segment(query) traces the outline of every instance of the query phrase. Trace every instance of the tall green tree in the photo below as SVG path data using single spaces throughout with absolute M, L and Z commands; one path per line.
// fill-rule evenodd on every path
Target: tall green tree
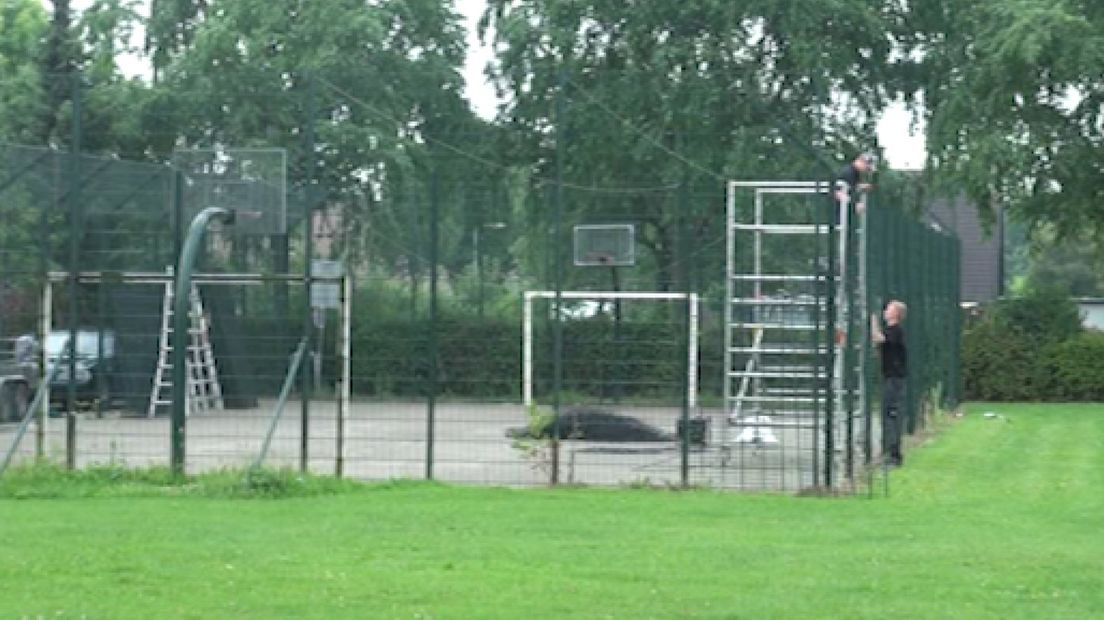
M 40 141 L 42 134 L 41 124 L 46 115 L 43 105 L 45 83 L 42 79 L 39 61 L 43 52 L 43 43 L 49 28 L 49 18 L 41 2 L 37 0 L 4 0 L 0 5 L 0 135 L 4 141 L 33 143 Z
M 163 71 L 183 52 L 190 49 L 194 41 L 196 31 L 207 14 L 208 2 L 204 0 L 151 0 L 149 4 L 149 15 L 146 28 L 145 49 L 151 63 L 153 82 L 158 82 Z
M 498 51 L 495 80 L 507 103 L 500 120 L 517 134 L 517 155 L 532 163 L 534 177 L 549 179 L 555 175 L 556 145 L 563 149 L 563 177 L 574 185 L 611 187 L 692 184 L 716 191 L 696 198 L 705 205 L 692 218 L 698 245 L 723 234 L 716 212 L 726 178 L 826 178 L 835 164 L 853 157 L 855 148 L 874 145 L 873 123 L 887 93 L 883 83 L 890 78 L 891 30 L 899 19 L 895 3 L 856 0 L 812 1 L 689 0 L 682 2 L 641 2 L 528 0 L 520 2 L 491 0 L 482 25 L 493 29 Z M 648 191 L 622 196 L 618 211 L 638 217 L 638 239 L 652 257 L 658 288 L 672 284 L 678 210 L 674 191 Z M 576 219 L 609 203 L 608 197 L 583 198 L 581 194 L 569 198 Z M 712 254 L 697 260 L 722 261 L 723 245 L 714 244 Z M 563 107 L 564 118 L 556 118 L 557 104 Z
M 292 188 L 301 196 L 313 191 L 312 201 L 343 207 L 355 250 L 390 268 L 411 263 L 410 256 L 424 256 L 424 219 L 418 219 L 429 194 L 429 169 L 440 155 L 432 138 L 488 133 L 489 127 L 476 121 L 462 95 L 465 33 L 451 3 L 432 0 L 391 0 L 369 4 L 354 0 L 315 2 L 255 0 L 217 0 L 204 4 L 186 38 L 180 36 L 156 87 L 159 112 L 177 136 L 165 149 L 196 146 L 279 146 L 289 150 L 289 178 L 301 183 L 309 174 L 311 161 L 317 161 L 315 186 Z M 314 130 L 314 152 L 307 152 L 307 129 Z
M 1051 225 L 1060 238 L 1089 231 L 1099 237 L 1104 234 L 1104 78 L 1104 6 L 1097 2 L 1058 0 L 945 0 L 909 3 L 908 26 L 900 39 L 906 56 L 917 60 L 907 74 L 928 119 L 929 167 L 934 176 L 952 187 L 963 188 L 987 214 L 999 205 L 1032 227 Z
M 73 11 L 68 0 L 51 0 L 52 7 L 50 25 L 43 53 L 40 77 L 45 95 L 45 104 L 41 113 L 41 127 L 39 131 L 41 140 L 45 142 L 58 142 L 57 129 L 63 106 L 70 101 L 73 90 L 71 78 L 79 68 L 81 52 L 73 24 Z
M 1052 288 L 1075 297 L 1099 297 L 1104 295 L 1104 273 L 1099 267 L 1104 261 L 1104 250 L 1087 235 L 1082 235 L 1058 241 L 1044 230 L 1037 233 L 1030 257 L 1030 266 L 1024 283 L 1029 290 L 1035 289 Z

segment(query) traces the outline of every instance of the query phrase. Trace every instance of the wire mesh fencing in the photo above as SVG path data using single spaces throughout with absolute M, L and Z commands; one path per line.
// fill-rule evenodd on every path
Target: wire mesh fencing
M 362 113 L 394 125 L 351 94 L 324 84 L 315 89 L 284 90 L 275 102 L 293 113 L 328 109 L 302 131 L 236 148 L 203 138 L 206 120 L 143 161 L 39 147 L 0 146 L 0 368 L 4 382 L 0 445 L 19 463 L 46 456 L 79 468 L 95 464 L 178 467 L 188 472 L 260 464 L 374 480 L 424 478 L 471 484 L 647 484 L 780 491 L 846 486 L 879 457 L 877 357 L 864 325 L 888 298 L 910 304 L 910 430 L 922 423 L 923 403 L 957 400 L 957 244 L 889 204 L 871 203 L 866 216 L 840 222 L 816 180 L 762 191 L 726 208 L 726 188 L 719 181 L 692 179 L 682 165 L 647 175 L 634 165 L 612 164 L 599 179 L 545 147 L 536 161 L 513 161 L 471 146 L 470 130 L 444 127 L 392 162 L 340 135 L 332 119 Z M 236 212 L 238 222 L 211 225 L 200 250 L 183 334 L 173 329 L 174 291 L 184 242 L 194 215 L 214 206 Z M 185 399 L 181 451 L 173 446 L 173 400 Z M 185 382 L 174 380 L 171 352 L 187 350 Z M 36 411 L 27 406 L 40 384 L 48 395 Z M 88 143 L 102 142 L 99 128 L 90 129 Z

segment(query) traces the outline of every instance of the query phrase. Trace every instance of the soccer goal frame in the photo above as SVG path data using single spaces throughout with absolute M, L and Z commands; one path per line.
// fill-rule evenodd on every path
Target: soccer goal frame
M 696 408 L 698 391 L 698 359 L 699 309 L 700 299 L 697 293 L 562 291 L 535 290 L 524 292 L 522 348 L 523 346 L 522 374 L 523 394 L 523 404 L 528 409 L 533 403 L 533 299 L 551 299 L 596 301 L 634 300 L 639 301 L 685 301 L 689 315 L 687 357 L 688 364 L 686 397 L 689 408 Z

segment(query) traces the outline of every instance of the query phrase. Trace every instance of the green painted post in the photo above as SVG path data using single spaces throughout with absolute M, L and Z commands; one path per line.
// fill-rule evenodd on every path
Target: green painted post
M 104 360 L 104 331 L 103 324 L 106 313 L 105 309 L 108 301 L 107 290 L 111 280 L 102 277 L 97 290 L 97 313 L 95 321 L 97 327 L 96 334 L 96 349 L 97 360 Z M 95 379 L 95 405 L 97 418 L 103 418 L 105 404 L 102 397 L 106 394 L 106 388 L 104 372 L 97 372 Z M 105 364 L 104 369 L 108 369 Z
M 316 190 L 315 118 L 316 114 L 316 81 L 308 75 L 307 82 L 307 98 L 305 126 L 306 158 L 306 198 L 304 226 L 304 271 L 303 332 L 302 336 L 306 343 L 307 356 L 314 353 L 314 330 L 310 295 L 312 286 L 313 235 L 313 216 L 317 197 Z M 304 473 L 309 469 L 310 404 L 312 396 L 312 363 L 303 363 L 300 368 L 301 414 L 300 443 L 300 471 Z
M 66 426 L 66 464 L 68 469 L 74 469 L 76 465 L 76 360 L 78 352 L 77 339 L 79 317 L 78 284 L 80 261 L 80 239 L 83 229 L 81 201 L 81 186 L 78 182 L 80 171 L 80 160 L 82 132 L 82 80 L 79 73 L 72 73 L 71 77 L 72 81 L 72 120 L 68 178 L 69 186 L 66 197 L 70 219 L 69 268 L 68 288 L 69 302 L 69 340 L 71 344 L 68 365 Z
M 688 298 L 692 288 L 689 281 L 689 241 L 686 223 L 689 204 L 686 180 L 679 187 L 678 200 L 678 249 L 677 253 L 679 278 L 682 282 L 682 290 L 688 297 L 683 307 L 681 337 L 681 357 L 683 361 L 681 371 L 681 390 L 682 398 L 681 417 L 682 431 L 680 450 L 680 480 L 683 487 L 689 487 L 690 411 L 689 393 L 693 386 L 689 384 L 690 366 L 692 362 L 689 358 L 690 307 L 693 302 Z
M 865 281 L 861 283 L 865 289 L 863 297 L 866 303 L 860 307 L 860 332 L 863 336 L 860 354 L 862 358 L 864 371 L 861 377 L 863 400 L 861 406 L 863 413 L 863 464 L 869 466 L 872 460 L 872 445 L 873 417 L 871 407 L 873 402 L 871 397 L 873 385 L 872 381 L 873 365 L 878 361 L 872 358 L 871 341 L 869 330 L 870 315 L 873 311 L 872 299 L 875 299 L 871 284 L 874 280 L 872 268 L 877 263 L 871 259 L 876 247 L 872 232 L 877 217 L 874 198 L 868 194 L 864 225 L 865 253 L 861 258 L 864 262 Z
M 910 223 L 906 216 L 902 213 L 900 220 L 901 233 L 903 238 L 900 280 L 903 300 L 908 304 L 915 305 L 918 300 L 915 294 L 915 282 L 918 275 L 915 270 L 915 257 L 917 253 L 915 238 L 910 229 Z M 908 372 L 906 382 L 905 399 L 904 403 L 906 426 L 905 432 L 910 434 L 916 430 L 916 409 L 914 405 L 918 396 L 917 386 L 918 372 Z M 906 324 L 905 328 L 907 337 L 912 345 L 914 367 L 919 360 L 919 351 L 917 333 L 908 334 L 911 326 Z
M 38 234 L 43 243 L 39 243 L 39 256 L 38 275 L 43 288 L 40 304 L 41 304 L 40 317 L 52 317 L 52 310 L 53 300 L 52 285 L 49 280 L 50 250 L 49 235 L 48 214 L 51 210 L 44 207 L 40 209 Z M 49 398 L 43 398 L 41 406 L 34 409 L 37 420 L 35 427 L 35 458 L 43 458 L 46 454 L 46 426 L 49 413 Z M 42 392 L 48 391 L 50 381 L 45 380 L 49 365 L 48 355 L 45 346 L 41 346 L 38 357 L 41 370 L 40 374 L 41 380 L 40 387 Z M 43 320 L 39 320 L 38 339 L 40 343 L 45 343 L 47 330 L 51 327 Z M 60 367 L 60 359 L 54 365 Z M 51 160 L 56 164 L 56 156 Z
M 815 368 L 831 366 L 831 336 L 827 333 L 826 306 L 832 291 L 826 264 L 828 251 L 826 243 L 830 245 L 831 241 L 828 232 L 834 219 L 832 215 L 838 205 L 833 197 L 828 200 L 825 208 L 814 208 L 813 220 L 817 227 L 813 236 L 815 249 L 816 303 L 813 310 L 814 320 L 813 344 Z M 819 487 L 820 475 L 820 461 L 819 448 L 821 408 L 823 395 L 831 393 L 831 387 L 824 379 L 814 375 L 812 382 L 813 386 L 812 453 L 812 487 Z M 823 356 L 819 351 L 824 346 Z M 825 233 L 821 233 L 821 225 Z
M 953 246 L 954 276 L 951 293 L 954 313 L 953 368 L 953 392 L 954 398 L 953 402 L 956 406 L 960 405 L 963 399 L 963 381 L 961 368 L 963 336 L 963 330 L 961 304 L 961 241 L 956 238 L 952 240 Z
M 438 294 L 439 194 L 439 164 L 435 158 L 431 174 L 430 197 L 430 240 L 429 257 L 430 265 L 429 316 L 429 365 L 427 399 L 426 438 L 426 480 L 434 480 L 435 426 L 435 409 L 438 386 Z
M 849 481 L 854 479 L 854 435 L 855 375 L 857 360 L 854 352 L 855 344 L 854 336 L 857 327 L 861 325 L 856 319 L 856 290 L 857 276 L 860 268 L 858 264 L 859 253 L 856 242 L 858 238 L 858 211 L 851 205 L 847 229 L 841 233 L 847 241 L 844 246 L 847 257 L 848 268 L 844 282 L 844 297 L 842 301 L 846 304 L 846 323 L 843 327 L 845 331 L 843 363 L 843 376 L 840 383 L 843 388 L 844 400 L 842 414 L 846 415 L 844 458 L 844 474 Z
M 831 488 L 833 484 L 834 436 L 835 399 L 834 380 L 836 345 L 836 302 L 837 278 L 841 277 L 836 250 L 838 236 L 847 232 L 836 228 L 842 223 L 837 203 L 832 200 L 832 204 L 827 233 L 828 244 L 827 251 L 827 289 L 826 300 L 827 352 L 825 368 L 826 383 L 828 387 L 825 405 L 823 456 L 823 483 L 826 488 Z
M 558 87 L 555 102 L 555 122 L 556 126 L 554 232 L 552 238 L 552 246 L 554 254 L 554 298 L 553 309 L 554 313 L 553 336 L 553 409 L 554 417 L 551 444 L 551 466 L 550 483 L 554 485 L 558 484 L 559 476 L 561 417 L 561 394 L 563 379 L 563 326 L 562 305 L 563 271 L 563 253 L 560 245 L 563 241 L 563 225 L 564 205 L 563 184 L 564 150 L 566 139 L 565 93 L 567 82 L 567 69 L 562 67 L 559 72 Z
M 178 261 L 182 253 L 185 233 L 184 204 L 184 175 L 182 171 L 176 170 L 173 175 L 173 250 L 172 259 Z
M 193 219 L 183 245 L 176 271 L 173 313 L 173 340 L 171 349 L 172 379 L 172 400 L 170 434 L 170 462 L 172 471 L 179 476 L 184 474 L 187 387 L 186 356 L 188 341 L 190 293 L 193 269 L 203 246 L 203 239 L 209 222 L 213 220 L 220 221 L 227 225 L 232 225 L 234 221 L 234 212 L 223 208 L 211 207 L 202 211 Z

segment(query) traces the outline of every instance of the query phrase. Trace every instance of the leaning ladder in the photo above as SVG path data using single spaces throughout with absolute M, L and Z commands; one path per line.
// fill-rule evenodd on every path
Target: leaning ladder
M 189 317 L 186 362 L 186 410 L 188 414 L 205 412 L 224 408 L 223 397 L 210 339 L 210 326 L 197 287 L 193 285 L 190 292 Z M 159 343 L 159 354 L 149 401 L 148 416 L 154 418 L 159 408 L 171 405 L 172 375 L 171 353 L 173 344 L 172 332 L 173 326 L 174 288 L 172 282 L 166 282 Z

